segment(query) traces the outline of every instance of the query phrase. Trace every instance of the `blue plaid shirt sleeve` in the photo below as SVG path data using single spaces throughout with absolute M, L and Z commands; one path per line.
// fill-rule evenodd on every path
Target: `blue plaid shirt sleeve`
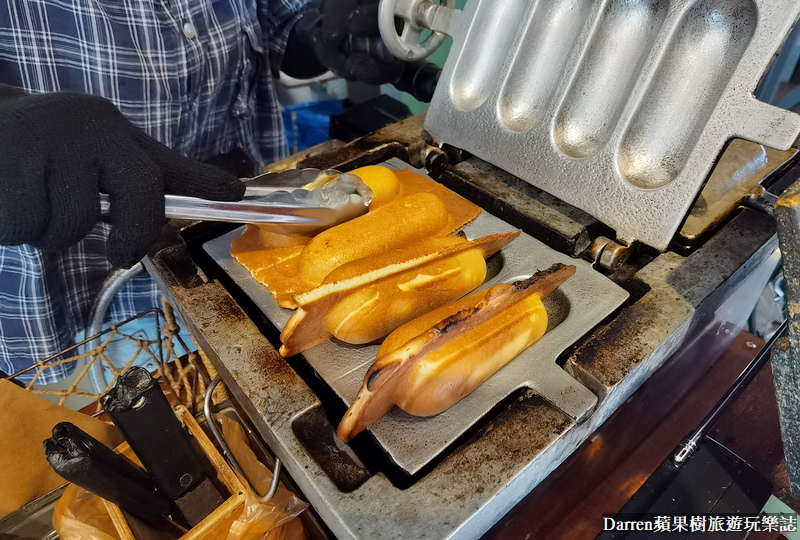
M 20 86 L 31 92 L 74 91 L 100 95 L 113 101 L 128 119 L 155 138 L 186 155 L 202 160 L 240 148 L 262 165 L 284 157 L 288 152 L 274 82 L 291 29 L 307 3 L 303 0 L 0 0 L 0 83 Z M 28 246 L 0 246 L 0 370 L 12 374 L 73 344 L 76 333 L 85 328 L 90 307 L 110 267 L 103 254 L 109 227 L 100 223 L 84 240 L 61 253 L 44 253 Z M 151 279 L 144 277 L 132 280 L 117 296 L 108 317 L 116 323 L 160 302 L 160 294 Z M 61 366 L 45 371 L 39 382 L 54 382 L 68 375 L 69 367 Z

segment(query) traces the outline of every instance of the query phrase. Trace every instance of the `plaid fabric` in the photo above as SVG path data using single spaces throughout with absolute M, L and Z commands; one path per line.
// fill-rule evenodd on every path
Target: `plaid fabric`
M 273 80 L 280 65 L 290 30 L 308 0 L 0 0 L 0 82 L 21 87 L 31 92 L 74 91 L 100 95 L 113 101 L 128 119 L 165 144 L 200 160 L 240 148 L 262 165 L 286 156 L 287 147 Z M 0 246 L 0 369 L 10 374 L 73 345 L 75 333 L 85 328 L 91 304 L 111 268 L 103 256 L 108 227 L 99 223 L 87 238 L 62 253 L 43 253 L 28 246 Z M 117 295 L 108 318 L 116 323 L 160 302 L 159 292 L 150 278 L 135 278 Z M 46 371 L 40 382 L 55 382 L 69 374 L 66 365 Z

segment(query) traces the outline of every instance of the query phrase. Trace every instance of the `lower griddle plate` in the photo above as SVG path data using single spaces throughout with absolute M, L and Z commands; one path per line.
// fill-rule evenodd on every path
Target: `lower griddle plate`
M 433 460 L 503 399 L 519 389 L 527 388 L 540 395 L 573 419 L 581 419 L 594 408 L 598 398 L 555 364 L 559 355 L 619 307 L 628 298 L 628 293 L 582 260 L 576 260 L 553 250 L 529 235 L 523 234 L 488 261 L 487 279 L 481 289 L 502 282 L 513 282 L 558 262 L 577 266 L 577 273 L 545 301 L 549 316 L 548 330 L 543 337 L 474 391 L 445 412 L 433 417 L 421 418 L 411 416 L 395 408 L 371 426 L 371 432 L 395 464 L 410 474 L 415 474 Z M 379 347 L 378 343 L 354 346 L 333 339 L 302 353 L 306 360 L 348 406 L 355 397 Z M 292 312 L 277 305 L 267 288 L 256 281 L 229 253 L 230 242 L 244 231 L 240 228 L 204 244 L 204 249 L 212 258 L 255 303 L 278 329 L 283 328 Z M 474 222 L 464 227 L 463 233 L 470 239 L 490 234 L 516 230 L 509 224 L 483 211 Z

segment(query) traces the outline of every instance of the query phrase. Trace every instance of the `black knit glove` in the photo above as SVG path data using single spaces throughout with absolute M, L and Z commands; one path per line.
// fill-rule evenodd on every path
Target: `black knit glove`
M 381 38 L 378 26 L 379 0 L 324 0 L 320 9 L 308 8 L 292 30 L 281 70 L 294 77 L 306 78 L 318 75 L 327 68 L 344 79 L 356 80 L 375 85 L 390 83 L 400 91 L 407 92 L 419 100 L 426 102 L 430 101 L 436 86 L 441 70 L 434 65 L 426 62 L 410 62 L 400 61 L 392 55 Z
M 298 32 L 308 35 L 317 56 L 321 63 L 340 77 L 351 80 L 358 80 L 375 85 L 397 82 L 403 72 L 405 63 L 394 58 L 382 42 L 378 27 L 378 0 L 324 0 L 320 11 L 315 17 L 310 9 L 298 24 Z
M 30 95 L 19 89 L 0 84 L 0 245 L 30 244 L 45 251 L 56 251 L 67 247 L 84 237 L 100 218 L 99 193 L 108 193 L 111 199 L 111 230 L 107 245 L 107 257 L 114 266 L 129 267 L 141 259 L 158 236 L 164 221 L 164 192 L 228 201 L 241 199 L 245 188 L 238 179 L 216 168 L 182 156 L 160 144 L 129 123 L 112 103 L 99 97 L 69 93 Z

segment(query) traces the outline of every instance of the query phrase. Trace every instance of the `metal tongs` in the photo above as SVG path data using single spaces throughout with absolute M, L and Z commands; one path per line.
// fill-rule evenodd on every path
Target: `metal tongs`
M 258 224 L 261 229 L 281 234 L 309 236 L 365 213 L 373 195 L 371 190 L 358 176 L 333 170 L 299 169 L 279 172 L 268 172 L 249 179 L 242 179 L 246 186 L 245 194 L 242 200 L 234 202 L 212 201 L 193 197 L 165 194 L 165 217 L 171 218 Z M 101 194 L 101 215 L 110 214 L 111 201 L 108 195 Z

